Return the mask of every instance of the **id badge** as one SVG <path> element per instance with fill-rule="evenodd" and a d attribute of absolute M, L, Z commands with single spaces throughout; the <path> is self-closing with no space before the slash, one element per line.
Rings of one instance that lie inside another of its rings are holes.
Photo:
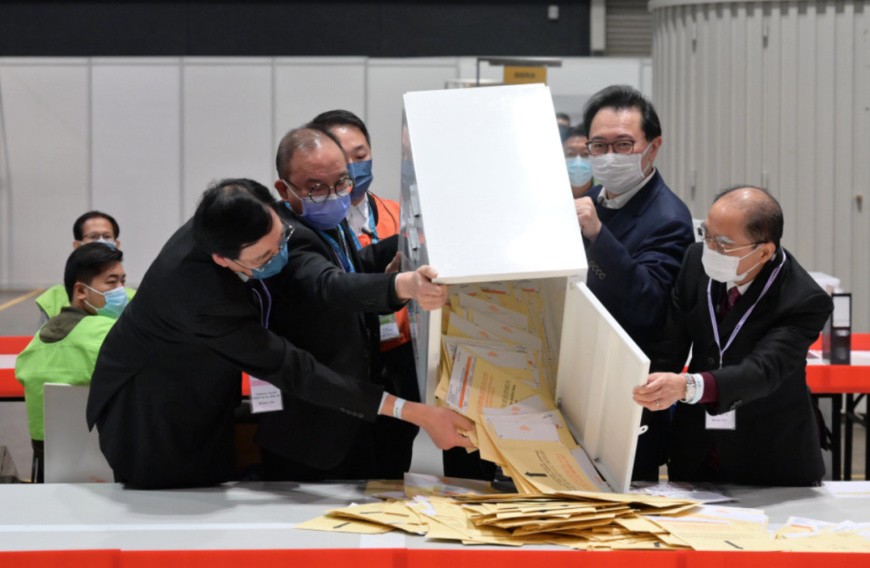
<path fill-rule="evenodd" d="M 283 410 L 283 403 L 281 390 L 268 382 L 249 376 L 251 407 L 251 413 L 260 413 L 278 411 Z"/>
<path fill-rule="evenodd" d="M 398 338 L 400 334 L 395 314 L 379 315 L 380 325 L 380 338 L 381 342 L 388 341 Z"/>
<path fill-rule="evenodd" d="M 733 410 L 723 414 L 713 416 L 705 411 L 706 430 L 736 430 L 736 411 Z"/>

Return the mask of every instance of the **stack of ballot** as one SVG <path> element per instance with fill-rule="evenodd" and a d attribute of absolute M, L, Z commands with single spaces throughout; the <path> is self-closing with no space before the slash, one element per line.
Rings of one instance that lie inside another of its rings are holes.
<path fill-rule="evenodd" d="M 440 377 L 435 393 L 436 401 L 470 418 L 476 425 L 472 437 L 480 452 L 481 458 L 498 464 L 523 493 L 572 490 L 605 491 L 611 490 L 569 432 L 564 420 L 554 401 L 556 367 L 555 348 L 545 325 L 547 308 L 537 281 L 518 280 L 511 282 L 477 283 L 450 286 L 449 309 L 444 308 L 441 343 Z"/>
<path fill-rule="evenodd" d="M 514 546 L 529 544 L 552 544 L 578 549 L 602 550 L 621 549 L 690 549 L 689 545 L 658 524 L 649 520 L 650 515 L 660 518 L 677 515 L 696 506 L 698 502 L 649 496 L 586 492 L 561 492 L 549 494 L 470 494 L 451 496 L 417 493 L 413 498 L 352 506 L 329 511 L 326 515 L 298 525 L 296 529 L 367 534 L 378 534 L 394 530 L 425 536 L 429 539 L 459 541 L 465 544 L 492 544 Z"/>
<path fill-rule="evenodd" d="M 474 481 L 407 474 L 404 482 L 370 482 L 368 494 L 380 497 L 385 501 L 334 509 L 325 515 L 298 525 L 296 529 L 367 534 L 379 534 L 395 530 L 432 539 L 458 541 L 468 545 L 489 544 L 516 546 L 531 544 L 559 545 L 580 550 L 668 550 L 745 551 L 870 552 L 870 523 L 841 522 L 837 523 L 794 517 L 776 532 L 768 531 L 768 518 L 763 510 L 704 504 L 695 500 L 643 495 L 570 491 L 549 493 L 498 494 Z"/>

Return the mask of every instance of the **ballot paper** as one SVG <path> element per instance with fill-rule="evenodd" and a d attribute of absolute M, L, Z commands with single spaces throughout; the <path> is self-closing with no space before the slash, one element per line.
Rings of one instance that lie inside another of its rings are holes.
<path fill-rule="evenodd" d="M 484 407 L 492 407 L 503 408 L 536 394 L 535 389 L 524 381 L 506 372 L 469 350 L 461 347 L 457 352 L 454 362 L 449 384 L 446 402 L 465 416 L 477 422 Z"/>
<path fill-rule="evenodd" d="M 457 295 L 460 309 L 477 312 L 488 315 L 497 320 L 508 325 L 527 331 L 529 327 L 529 318 L 526 313 L 522 313 L 507 309 L 496 303 L 491 302 L 466 294 L 461 293 Z"/>

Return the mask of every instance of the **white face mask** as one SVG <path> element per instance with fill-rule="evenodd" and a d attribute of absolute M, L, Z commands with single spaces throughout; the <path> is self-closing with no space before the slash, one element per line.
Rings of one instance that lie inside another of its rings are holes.
<path fill-rule="evenodd" d="M 729 282 L 741 282 L 761 261 L 758 262 L 742 274 L 737 274 L 739 263 L 744 259 L 762 249 L 758 248 L 741 257 L 736 257 L 723 254 L 707 246 L 704 246 L 702 257 L 702 263 L 706 274 L 713 280 L 724 283 Z M 746 245 L 749 247 L 758 245 Z"/>
<path fill-rule="evenodd" d="M 589 156 L 593 176 L 610 194 L 619 195 L 630 190 L 643 180 L 644 176 L 641 162 L 643 158 L 653 145 L 649 144 L 645 150 L 638 154 L 624 154 L 610 153 L 598 156 Z"/>

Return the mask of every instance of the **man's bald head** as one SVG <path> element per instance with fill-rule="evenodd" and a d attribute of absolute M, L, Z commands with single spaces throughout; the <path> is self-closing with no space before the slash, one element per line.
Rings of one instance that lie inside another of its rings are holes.
<path fill-rule="evenodd" d="M 716 196 L 711 212 L 715 209 L 722 211 L 726 210 L 739 213 L 742 217 L 745 235 L 753 242 L 757 243 L 772 242 L 778 249 L 783 232 L 784 221 L 781 208 L 777 200 L 764 189 L 753 186 L 737 186 L 725 190 Z"/>
<path fill-rule="evenodd" d="M 290 164 L 293 156 L 297 151 L 310 152 L 319 149 L 328 144 L 335 144 L 344 156 L 344 152 L 339 142 L 334 135 L 327 131 L 307 126 L 289 131 L 282 139 L 279 145 L 276 156 L 276 168 L 280 179 L 290 180 L 291 172 Z"/>

